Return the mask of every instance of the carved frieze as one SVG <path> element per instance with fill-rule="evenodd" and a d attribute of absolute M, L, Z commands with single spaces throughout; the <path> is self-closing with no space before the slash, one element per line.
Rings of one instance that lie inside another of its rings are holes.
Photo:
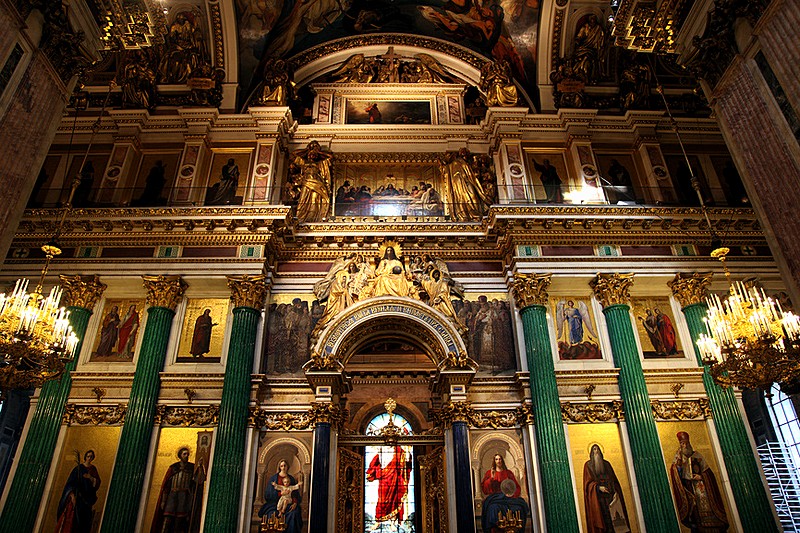
<path fill-rule="evenodd" d="M 451 401 L 440 409 L 431 411 L 430 418 L 435 427 L 445 428 L 451 426 L 453 422 L 466 422 L 471 427 L 477 429 L 493 428 L 491 429 L 512 428 L 532 423 L 533 419 L 532 410 L 528 404 L 512 409 L 487 411 L 474 409 L 468 401 Z"/>
<path fill-rule="evenodd" d="M 76 424 L 81 425 L 119 425 L 123 423 L 127 409 L 127 404 L 107 405 L 91 405 L 91 406 L 71 404 L 66 404 L 64 414 L 63 423 L 70 425 Z"/>
<path fill-rule="evenodd" d="M 689 420 L 710 418 L 712 414 L 708 398 L 700 398 L 695 400 L 664 401 L 656 400 L 651 400 L 651 406 L 654 416 L 659 419 L 666 420 Z"/>
<path fill-rule="evenodd" d="M 562 421 L 569 423 L 598 423 L 624 420 L 623 403 L 620 399 L 609 402 L 575 403 L 567 401 L 561 403 Z"/>
<path fill-rule="evenodd" d="M 178 407 L 180 406 L 159 405 L 157 408 L 155 423 L 159 425 L 194 427 L 201 427 L 214 426 L 218 424 L 219 412 L 219 406 Z"/>

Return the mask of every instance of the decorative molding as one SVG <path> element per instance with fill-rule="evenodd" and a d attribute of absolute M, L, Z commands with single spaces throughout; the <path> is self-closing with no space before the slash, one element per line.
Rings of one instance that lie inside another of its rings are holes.
<path fill-rule="evenodd" d="M 590 281 L 589 285 L 593 290 L 595 295 L 604 308 L 613 305 L 623 304 L 628 305 L 630 301 L 630 289 L 633 284 L 634 273 L 625 274 L 613 273 L 606 274 L 600 273 L 595 278 Z"/>
<path fill-rule="evenodd" d="M 171 276 L 159 275 L 157 276 L 142 276 L 144 287 L 148 293 L 147 298 L 147 304 L 151 307 L 162 307 L 174 310 L 180 302 L 185 291 L 188 286 L 181 277 L 176 275 Z"/>
<path fill-rule="evenodd" d="M 335 404 L 324 402 L 312 402 L 310 410 L 300 412 L 283 412 L 279 413 L 262 410 L 257 407 L 251 407 L 249 421 L 250 425 L 259 429 L 274 431 L 306 430 L 311 429 L 318 423 L 329 423 L 340 432 L 348 416 L 348 411 Z"/>
<path fill-rule="evenodd" d="M 231 300 L 234 307 L 249 307 L 259 311 L 263 309 L 265 300 L 267 293 L 267 288 L 265 283 L 266 277 L 265 275 L 250 276 L 246 275 L 240 276 L 227 276 L 227 284 L 231 291 Z"/>
<path fill-rule="evenodd" d="M 526 274 L 514 273 L 512 290 L 515 302 L 520 309 L 533 305 L 539 305 L 546 306 L 548 301 L 548 294 L 547 290 L 551 283 L 552 274 Z"/>
<path fill-rule="evenodd" d="M 107 286 L 100 282 L 100 278 L 96 275 L 92 276 L 76 275 L 74 276 L 60 275 L 59 279 L 64 292 L 62 302 L 65 307 L 75 307 L 92 310 L 98 302 Z"/>
<path fill-rule="evenodd" d="M 191 427 L 202 427 L 215 426 L 218 424 L 219 412 L 219 406 L 215 405 L 196 407 L 189 407 L 165 405 L 159 405 L 156 410 L 155 424 L 158 425 Z"/>
<path fill-rule="evenodd" d="M 704 303 L 709 293 L 708 289 L 711 283 L 713 273 L 677 273 L 674 278 L 667 283 L 673 294 L 680 303 L 683 308 L 693 304 Z"/>
<path fill-rule="evenodd" d="M 657 419 L 666 420 L 685 420 L 704 419 L 713 417 L 709 401 L 707 398 L 700 398 L 695 400 L 685 400 L 669 401 L 651 400 L 651 407 L 654 415 Z"/>
<path fill-rule="evenodd" d="M 123 424 L 127 410 L 127 404 L 119 404 L 112 406 L 91 406 L 71 404 L 66 404 L 63 419 L 63 423 L 67 425 L 119 425 Z"/>
<path fill-rule="evenodd" d="M 470 402 L 464 401 L 451 401 L 439 409 L 430 411 L 430 419 L 436 428 L 446 428 L 451 426 L 453 422 L 466 422 L 471 427 L 477 429 L 483 429 L 491 427 L 492 429 L 511 428 L 533 423 L 533 414 L 530 405 L 526 404 L 514 409 L 484 411 L 486 410 L 477 410 L 472 407 Z"/>
<path fill-rule="evenodd" d="M 561 403 L 561 412 L 563 421 L 569 423 L 599 423 L 624 420 L 623 404 L 622 400 L 614 400 L 610 402 L 574 403 L 569 401 Z"/>

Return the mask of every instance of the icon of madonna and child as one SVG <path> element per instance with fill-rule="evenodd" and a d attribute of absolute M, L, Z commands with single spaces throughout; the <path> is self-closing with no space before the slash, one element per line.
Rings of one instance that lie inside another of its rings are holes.
<path fill-rule="evenodd" d="M 281 530 L 287 533 L 300 533 L 303 529 L 303 522 L 301 506 L 303 481 L 288 473 L 289 465 L 286 460 L 280 460 L 278 464 L 278 470 L 267 482 L 264 495 L 265 502 L 258 511 L 258 515 L 262 520 L 261 531 L 268 530 L 268 524 L 280 524 Z"/>

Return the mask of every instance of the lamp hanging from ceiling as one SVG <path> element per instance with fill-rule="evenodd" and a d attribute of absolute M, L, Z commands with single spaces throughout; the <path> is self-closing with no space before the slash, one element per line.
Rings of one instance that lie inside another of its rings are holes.
<path fill-rule="evenodd" d="M 749 282 L 733 281 L 726 262 L 729 248 L 722 246 L 719 236 L 715 233 L 708 214 L 708 208 L 680 135 L 677 122 L 672 114 L 662 87 L 659 83 L 656 89 L 661 96 L 691 177 L 691 184 L 697 195 L 710 235 L 713 249 L 711 256 L 720 260 L 729 286 L 728 295 L 721 298 L 712 294 L 707 299 L 708 312 L 703 319 L 709 332 L 700 334 L 696 344 L 702 360 L 709 370 L 716 383 L 725 387 L 736 386 L 743 389 L 761 389 L 769 391 L 774 383 L 793 384 L 800 380 L 800 317 L 789 310 L 785 310 L 754 281 Z"/>
<path fill-rule="evenodd" d="M 12 389 L 31 389 L 41 387 L 46 381 L 58 378 L 63 374 L 67 363 L 73 360 L 79 341 L 69 322 L 69 311 L 60 305 L 63 291 L 59 286 L 53 287 L 45 298 L 43 291 L 43 285 L 52 260 L 62 252 L 57 242 L 63 230 L 67 217 L 71 211 L 75 192 L 80 182 L 80 177 L 89 155 L 94 137 L 99 128 L 113 86 L 110 86 L 102 109 L 92 128 L 92 132 L 77 175 L 73 180 L 68 198 L 63 207 L 56 230 L 50 241 L 41 247 L 46 258 L 35 289 L 28 293 L 29 279 L 18 279 L 10 294 L 0 294 L 0 397 L 5 397 Z M 74 134 L 78 111 L 77 106 L 72 135 Z M 89 100 L 77 98 L 73 101 Z"/>

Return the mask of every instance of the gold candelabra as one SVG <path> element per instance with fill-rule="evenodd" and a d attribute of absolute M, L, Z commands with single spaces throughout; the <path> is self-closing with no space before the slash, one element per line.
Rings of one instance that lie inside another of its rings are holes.
<path fill-rule="evenodd" d="M 521 530 L 523 522 L 520 511 L 513 511 L 510 509 L 504 513 L 501 511 L 498 515 L 498 520 L 496 524 L 496 528 L 504 533 L 516 533 Z"/>

